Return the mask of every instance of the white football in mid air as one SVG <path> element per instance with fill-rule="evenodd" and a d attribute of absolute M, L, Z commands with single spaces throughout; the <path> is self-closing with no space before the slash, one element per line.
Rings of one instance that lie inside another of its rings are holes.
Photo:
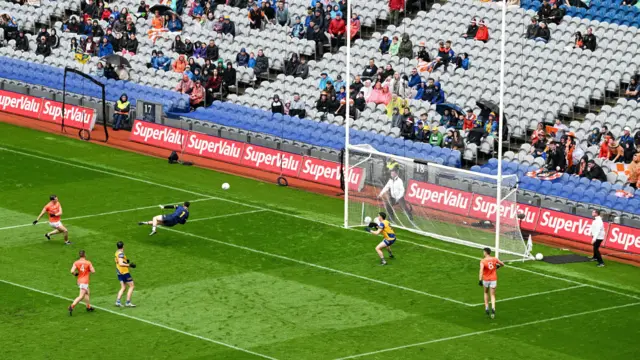
<path fill-rule="evenodd" d="M 371 217 L 368 216 L 364 218 L 364 223 L 367 224 L 371 223 L 371 219 L 372 221 Z"/>
<path fill-rule="evenodd" d="M 536 260 L 541 261 L 539 260 L 543 260 L 544 257 L 543 254 L 539 253 L 538 252 L 535 256 Z"/>
<path fill-rule="evenodd" d="M 231 186 L 227 183 L 223 183 L 222 185 L 222 189 L 224 190 L 228 190 L 230 187 Z"/>

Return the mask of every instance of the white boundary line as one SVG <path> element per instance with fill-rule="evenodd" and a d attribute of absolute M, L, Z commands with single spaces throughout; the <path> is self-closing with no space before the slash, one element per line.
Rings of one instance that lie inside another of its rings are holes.
<path fill-rule="evenodd" d="M 86 215 L 74 217 L 66 218 L 64 219 L 65 223 L 67 221 L 88 218 L 101 216 L 121 213 L 130 212 L 141 210 L 154 208 L 158 208 L 160 206 L 156 204 L 156 205 L 120 210 L 118 210 L 96 214 Z M 0 228 L 0 230 L 5 230 L 33 226 L 32 222 L 27 224 L 24 224 L 4 227 Z M 201 199 L 192 200 L 191 202 L 200 202 L 214 199 L 212 198 L 203 198 Z M 36 224 L 37 225 L 46 224 L 46 221 L 42 221 Z"/>
<path fill-rule="evenodd" d="M 255 213 L 264 212 L 268 210 L 264 210 L 260 209 L 261 210 L 254 210 L 242 212 L 239 212 L 214 216 L 202 218 L 192 219 L 194 220 L 188 220 L 188 223 L 202 221 L 214 219 L 225 218 L 235 216 L 251 214 Z"/>
<path fill-rule="evenodd" d="M 64 165 L 74 167 L 105 174 L 160 187 L 190 194 L 244 206 L 251 208 L 268 211 L 282 215 L 304 220 L 342 229 L 345 229 L 343 226 L 308 218 L 303 216 L 253 205 L 238 201 L 213 196 L 189 190 L 142 179 L 83 165 L 76 164 L 16 150 L 0 147 L 0 150 L 18 154 Z M 602 287 L 543 273 L 514 266 L 506 266 L 509 268 L 534 274 L 545 277 L 578 285 L 584 285 L 596 289 L 640 300 L 640 296 L 632 295 Z M 407 243 L 426 248 L 455 255 L 471 258 L 479 261 L 479 258 L 470 255 L 409 241 L 403 240 L 402 242 Z M 347 228 L 349 230 L 358 231 L 357 229 Z"/>
<path fill-rule="evenodd" d="M 579 288 L 588 287 L 585 285 L 577 285 L 575 286 L 574 286 L 558 289 L 540 292 L 524 295 L 507 298 L 501 299 L 496 300 L 496 302 L 502 302 L 520 299 L 530 297 L 536 296 L 553 293 L 559 292 L 566 291 Z M 476 304 L 473 306 L 482 306 L 485 304 L 483 303 L 478 303 L 480 304 Z"/>
<path fill-rule="evenodd" d="M 304 261 L 291 258 L 281 255 L 271 253 L 255 249 L 248 247 L 210 238 L 203 236 L 185 232 L 171 228 L 161 228 L 165 230 L 219 244 L 271 257 L 308 266 L 311 267 L 347 276 L 352 277 L 387 286 L 392 287 L 430 297 L 450 302 L 469 307 L 473 306 L 473 305 L 449 298 L 402 286 L 367 277 L 343 271 Z"/>
<path fill-rule="evenodd" d="M 628 304 L 604 308 L 576 313 L 534 321 L 519 324 L 500 327 L 487 330 L 472 332 L 454 336 L 435 339 L 418 343 L 411 344 L 364 353 L 349 356 L 336 359 L 334 360 L 341 360 L 352 359 L 366 356 L 379 354 L 397 350 L 443 342 L 463 338 L 506 330 L 534 325 L 554 321 L 602 312 L 605 311 L 609 311 L 640 305 L 640 301 Z"/>
<path fill-rule="evenodd" d="M 105 312 L 124 317 L 129 319 L 139 321 L 154 326 L 195 338 L 236 350 L 257 356 L 265 359 L 276 360 L 278 359 L 272 357 L 245 349 L 229 344 L 216 340 L 191 333 L 158 323 L 141 318 L 126 314 L 123 312 L 111 310 L 106 308 L 93 305 L 95 308 Z M 6 280 L 0 279 L 0 282 L 24 289 L 53 297 L 71 302 L 74 300 L 60 295 L 59 295 L 12 282 Z"/>

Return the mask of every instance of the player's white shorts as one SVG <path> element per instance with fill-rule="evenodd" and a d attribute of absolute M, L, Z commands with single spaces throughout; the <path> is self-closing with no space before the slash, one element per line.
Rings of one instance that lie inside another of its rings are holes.
<path fill-rule="evenodd" d="M 89 288 L 89 284 L 84 284 L 80 283 L 82 284 L 78 284 L 79 289 L 83 290 L 81 289 L 88 290 Z"/>
<path fill-rule="evenodd" d="M 483 287 L 488 288 L 494 288 L 494 290 L 497 286 L 497 281 L 483 281 Z"/>
<path fill-rule="evenodd" d="M 49 224 L 52 228 L 56 229 L 62 225 L 61 221 L 56 221 L 58 222 L 49 222 Z"/>

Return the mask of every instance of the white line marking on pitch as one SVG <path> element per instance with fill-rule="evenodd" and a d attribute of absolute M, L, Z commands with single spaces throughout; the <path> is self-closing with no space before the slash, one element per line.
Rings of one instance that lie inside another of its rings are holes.
<path fill-rule="evenodd" d="M 67 162 L 16 150 L 0 147 L 1 150 L 40 159 L 48 162 L 52 162 L 78 168 L 105 174 L 160 187 L 199 196 L 207 197 L 212 199 L 244 206 L 251 208 L 268 211 L 282 215 L 342 229 L 346 229 L 341 225 L 333 224 L 297 215 L 253 205 L 238 201 L 223 198 L 172 186 L 158 183 L 151 181 L 120 174 L 96 168 Z M 579 285 L 584 285 L 596 289 L 640 300 L 640 297 L 597 286 L 543 273 L 514 266 L 506 266 L 509 268 L 530 273 L 549 278 L 563 281 Z M 479 261 L 480 259 L 473 256 L 422 244 L 405 240 L 402 242 L 451 254 L 474 259 Z M 349 230 L 358 231 L 358 230 L 350 228 L 345 228 Z"/>
<path fill-rule="evenodd" d="M 488 330 L 484 330 L 448 337 L 431 340 L 418 343 L 411 344 L 390 348 L 344 357 L 334 360 L 342 360 L 351 359 L 398 350 L 419 346 L 459 339 L 463 338 L 506 330 L 534 325 L 554 321 L 591 314 L 606 311 L 610 311 L 633 306 L 640 305 L 640 302 L 637 302 L 628 304 L 610 307 L 571 314 L 550 318 L 533 321 L 520 324 L 499 327 Z"/>
<path fill-rule="evenodd" d="M 96 214 L 85 215 L 81 216 L 66 218 L 63 219 L 64 222 L 68 221 L 73 220 L 96 217 L 115 214 L 135 211 L 154 208 L 158 208 L 159 206 L 158 204 L 149 206 L 134 208 L 113 211 Z M 0 230 L 5 230 L 33 226 L 32 222 L 27 224 L 23 224 L 11 226 L 4 227 L 0 228 Z M 197 199 L 190 202 L 200 202 L 210 200 L 213 198 L 203 198 L 201 199 Z M 45 220 L 40 222 L 36 225 L 46 224 L 48 222 Z"/>
<path fill-rule="evenodd" d="M 281 255 L 271 253 L 255 249 L 248 247 L 210 238 L 203 236 L 185 232 L 171 228 L 163 228 L 161 229 L 169 231 L 215 243 L 248 251 L 263 255 L 272 257 L 327 271 L 337 273 L 346 276 L 352 277 L 387 286 L 396 288 L 434 298 L 462 305 L 469 307 L 474 305 L 449 298 L 402 286 L 363 276 L 315 264 L 291 258 Z"/>
<path fill-rule="evenodd" d="M 208 338 L 181 330 L 165 325 L 130 315 L 120 311 L 116 311 L 93 305 L 96 309 L 130 319 L 138 321 L 178 333 L 195 338 L 220 345 L 226 347 L 239 351 L 254 355 L 263 358 L 273 360 L 278 360 L 272 357 L 245 349 L 213 339 Z M 44 291 L 9 281 L 0 279 L 0 282 L 17 287 L 42 294 L 72 302 L 73 299 Z"/>
<path fill-rule="evenodd" d="M 260 209 L 261 210 L 254 210 L 242 212 L 233 213 L 215 216 L 208 217 L 204 218 L 199 218 L 187 221 L 188 223 L 201 221 L 224 218 L 235 216 L 251 214 L 255 213 L 264 212 L 268 210 L 264 210 Z"/>
<path fill-rule="evenodd" d="M 577 286 L 572 286 L 570 287 L 552 290 L 534 293 L 518 296 L 496 300 L 496 302 L 502 302 L 520 299 L 547 294 L 559 292 L 566 291 L 579 288 L 588 287 L 585 285 L 575 285 Z M 485 304 L 483 303 L 478 303 L 480 304 L 476 304 L 473 306 L 482 306 Z"/>

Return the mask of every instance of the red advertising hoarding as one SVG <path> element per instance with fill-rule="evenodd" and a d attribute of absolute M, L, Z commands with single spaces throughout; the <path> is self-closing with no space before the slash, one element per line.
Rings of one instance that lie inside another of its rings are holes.
<path fill-rule="evenodd" d="M 640 255 L 640 229 L 623 226 L 616 224 L 611 224 L 605 241 L 604 246 L 608 248 Z"/>
<path fill-rule="evenodd" d="M 524 214 L 524 218 L 520 222 L 521 228 L 530 231 L 534 231 L 539 219 L 540 208 L 534 206 L 506 201 L 502 201 L 500 210 L 501 216 L 501 220 L 514 225 L 513 222 L 516 221 L 518 213 Z M 477 194 L 474 194 L 472 203 L 469 212 L 469 216 L 478 219 L 489 220 L 495 222 L 496 218 L 496 198 Z"/>
<path fill-rule="evenodd" d="M 411 204 L 423 206 L 461 215 L 467 215 L 468 213 L 472 198 L 472 193 L 418 181 L 411 179 L 408 183 L 405 193 L 405 200 Z"/>
<path fill-rule="evenodd" d="M 535 231 L 541 233 L 568 239 L 583 243 L 591 244 L 592 239 L 590 230 L 593 219 L 542 208 L 541 209 L 538 224 Z M 606 222 L 604 224 L 606 234 L 610 224 Z"/>

